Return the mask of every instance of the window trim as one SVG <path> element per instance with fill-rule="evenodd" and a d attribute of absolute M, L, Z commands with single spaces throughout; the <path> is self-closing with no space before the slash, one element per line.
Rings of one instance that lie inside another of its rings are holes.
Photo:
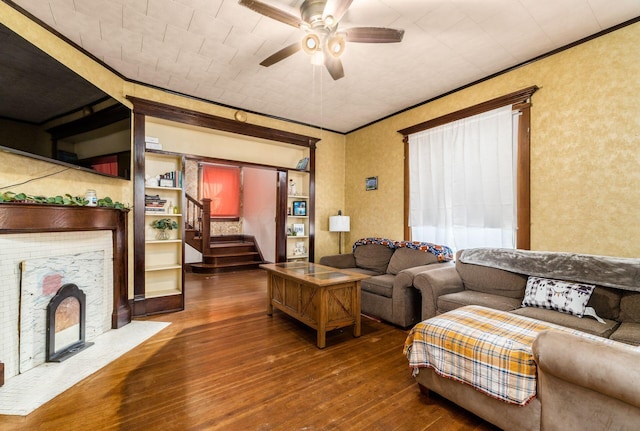
<path fill-rule="evenodd" d="M 531 96 L 540 88 L 534 85 L 515 92 L 457 111 L 397 131 L 403 135 L 404 149 L 404 235 L 405 239 L 411 240 L 411 230 L 409 226 L 409 193 L 410 189 L 409 172 L 409 135 L 508 105 L 512 105 L 512 109 L 520 111 L 518 137 L 518 152 L 516 164 L 517 168 L 516 178 L 517 184 L 517 206 L 516 249 L 530 249 L 530 118 Z"/>

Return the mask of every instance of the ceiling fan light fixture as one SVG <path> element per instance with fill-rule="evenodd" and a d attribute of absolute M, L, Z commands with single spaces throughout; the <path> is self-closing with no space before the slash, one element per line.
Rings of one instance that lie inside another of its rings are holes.
<path fill-rule="evenodd" d="M 327 15 L 324 19 L 324 23 L 326 27 L 332 27 L 336 22 L 335 18 L 331 15 Z"/>
<path fill-rule="evenodd" d="M 325 60 L 324 54 L 321 50 L 317 50 L 311 55 L 311 59 L 310 60 L 312 65 L 318 66 L 322 66 L 324 64 Z"/>
<path fill-rule="evenodd" d="M 336 34 L 329 38 L 327 45 L 328 51 L 333 57 L 338 58 L 341 56 L 345 49 L 346 43 L 344 36 L 341 34 Z"/>
<path fill-rule="evenodd" d="M 303 21 L 301 21 L 299 25 L 299 28 L 304 31 L 307 32 L 311 30 L 311 26 L 307 22 Z"/>
<path fill-rule="evenodd" d="M 338 31 L 342 19 L 354 0 L 296 0 L 301 3 L 299 17 L 285 10 L 272 6 L 264 0 L 238 0 L 240 4 L 264 16 L 297 28 L 303 31 L 304 35 L 299 41 L 295 41 L 260 62 L 261 66 L 268 67 L 291 56 L 302 49 L 309 57 L 313 65 L 324 65 L 333 79 L 337 80 L 344 77 L 344 69 L 340 58 L 343 54 L 347 43 L 397 43 L 402 41 L 405 30 L 382 27 L 351 27 L 345 30 Z"/>
<path fill-rule="evenodd" d="M 307 33 L 302 40 L 302 47 L 305 52 L 309 55 L 313 55 L 317 51 L 319 50 L 320 44 L 320 39 L 316 34 L 312 33 Z"/>

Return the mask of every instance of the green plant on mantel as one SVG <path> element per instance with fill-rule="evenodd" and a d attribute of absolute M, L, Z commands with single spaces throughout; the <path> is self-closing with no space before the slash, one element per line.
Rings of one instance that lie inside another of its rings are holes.
<path fill-rule="evenodd" d="M 89 202 L 83 197 L 75 197 L 69 194 L 62 196 L 49 197 L 34 195 L 28 195 L 24 193 L 16 193 L 9 191 L 0 193 L 0 203 L 33 203 L 59 205 L 74 206 L 86 206 Z M 126 209 L 127 207 L 122 202 L 113 201 L 109 196 L 98 200 L 97 205 L 98 207 L 102 207 L 120 209 Z"/>

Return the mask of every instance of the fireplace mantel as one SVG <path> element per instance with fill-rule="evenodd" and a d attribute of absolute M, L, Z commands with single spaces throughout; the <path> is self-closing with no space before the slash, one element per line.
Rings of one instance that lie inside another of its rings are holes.
<path fill-rule="evenodd" d="M 128 300 L 128 265 L 127 222 L 128 210 L 105 208 L 19 203 L 0 203 L 0 234 L 85 231 L 102 230 L 112 230 L 113 246 L 113 301 L 112 328 L 117 329 L 131 322 L 131 310 Z"/>

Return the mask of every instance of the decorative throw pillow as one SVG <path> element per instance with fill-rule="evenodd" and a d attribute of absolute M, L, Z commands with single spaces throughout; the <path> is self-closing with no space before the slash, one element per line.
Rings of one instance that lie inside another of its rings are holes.
<path fill-rule="evenodd" d="M 527 281 L 522 306 L 528 306 L 549 309 L 574 315 L 578 317 L 583 317 L 585 310 L 587 304 L 595 287 L 594 285 L 576 283 L 530 276 Z"/>

